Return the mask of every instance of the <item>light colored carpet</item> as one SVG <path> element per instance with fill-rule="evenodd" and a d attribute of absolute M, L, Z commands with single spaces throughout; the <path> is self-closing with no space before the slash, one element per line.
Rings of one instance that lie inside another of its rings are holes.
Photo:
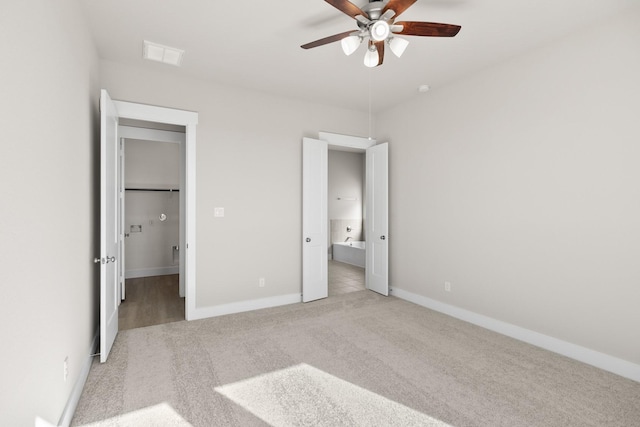
<path fill-rule="evenodd" d="M 398 425 L 407 426 L 446 427 L 447 424 L 405 406 L 397 403 L 305 364 L 295 366 L 228 385 L 217 387 L 216 390 L 261 419 L 274 426 L 288 426 L 307 425 L 331 427 L 344 425 L 383 426 Z"/>
<path fill-rule="evenodd" d="M 307 304 L 299 304 L 190 322 L 185 321 L 119 332 L 107 363 L 93 365 L 72 424 L 79 425 L 116 418 L 121 426 L 143 424 L 127 424 L 121 417 L 165 402 L 182 419 L 194 426 L 316 425 L 338 420 L 340 425 L 367 425 L 370 421 L 362 415 L 363 407 L 379 401 L 389 425 L 405 425 L 403 416 L 392 412 L 397 408 L 454 426 L 638 426 L 640 418 L 640 384 L 392 297 L 383 297 L 368 291 L 359 291 Z M 285 376 L 297 371 L 295 385 L 288 384 Z M 313 387 L 299 389 L 301 374 Z M 272 394 L 277 390 L 295 391 L 292 395 Z M 326 401 L 315 409 L 311 401 L 319 399 Z"/>
<path fill-rule="evenodd" d="M 176 413 L 174 409 L 170 407 L 166 402 L 160 404 L 141 409 L 107 419 L 98 421 L 85 425 L 85 427 L 125 427 L 132 426 L 175 427 L 191 427 L 191 424 L 186 421 Z"/>

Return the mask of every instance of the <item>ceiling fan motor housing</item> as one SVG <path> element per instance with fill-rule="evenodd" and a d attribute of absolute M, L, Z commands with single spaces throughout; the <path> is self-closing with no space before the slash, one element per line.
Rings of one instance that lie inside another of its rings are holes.
<path fill-rule="evenodd" d="M 381 1 L 377 0 L 375 1 L 371 1 L 367 4 L 362 7 L 362 11 L 366 12 L 370 20 L 374 21 L 380 18 L 383 9 L 388 2 L 386 1 Z"/>

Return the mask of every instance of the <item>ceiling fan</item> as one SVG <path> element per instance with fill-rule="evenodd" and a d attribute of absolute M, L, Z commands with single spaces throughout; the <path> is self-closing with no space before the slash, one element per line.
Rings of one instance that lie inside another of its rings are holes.
<path fill-rule="evenodd" d="M 345 54 L 350 55 L 355 52 L 361 43 L 366 42 L 367 50 L 364 60 L 365 65 L 369 67 L 376 67 L 383 63 L 385 47 L 386 43 L 396 56 L 400 57 L 408 45 L 408 41 L 402 38 L 396 37 L 397 34 L 416 36 L 445 37 L 453 37 L 459 32 L 461 26 L 448 24 L 413 21 L 394 21 L 397 17 L 418 0 L 371 0 L 361 8 L 347 0 L 324 0 L 329 4 L 356 20 L 359 29 L 355 31 L 348 31 L 327 37 L 302 45 L 302 49 L 308 49 L 340 41 Z"/>

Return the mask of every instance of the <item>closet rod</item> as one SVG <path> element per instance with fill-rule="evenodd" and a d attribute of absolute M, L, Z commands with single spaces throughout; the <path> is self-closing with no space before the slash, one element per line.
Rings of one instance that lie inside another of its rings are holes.
<path fill-rule="evenodd" d="M 164 192 L 178 192 L 181 190 L 177 189 L 161 189 L 143 188 L 125 188 L 125 191 L 145 191 Z"/>

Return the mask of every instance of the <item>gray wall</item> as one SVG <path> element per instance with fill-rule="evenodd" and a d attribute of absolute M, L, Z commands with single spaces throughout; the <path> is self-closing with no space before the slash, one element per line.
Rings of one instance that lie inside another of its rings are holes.
<path fill-rule="evenodd" d="M 125 185 L 129 187 L 167 189 L 171 188 L 175 189 L 180 187 L 180 145 L 175 143 L 128 139 L 125 142 Z"/>
<path fill-rule="evenodd" d="M 363 207 L 365 160 L 364 153 L 359 153 L 334 150 L 329 150 L 328 155 L 328 218 L 329 222 L 328 245 L 335 241 L 342 242 L 349 236 L 353 240 L 360 241 L 364 239 L 363 228 Z M 351 232 L 347 232 L 347 226 L 351 227 Z M 356 200 L 344 200 L 346 199 L 358 199 Z"/>
<path fill-rule="evenodd" d="M 98 149 L 96 134 L 99 90 L 96 53 L 77 2 L 69 0 L 31 0 L 27 1 L 4 1 L 0 7 L 0 40 L 3 48 L 0 57 L 0 114 L 4 136 L 0 145 L 0 180 L 2 184 L 0 210 L 0 283 L 2 287 L 0 374 L 0 424 L 8 426 L 33 426 L 36 415 L 53 424 L 58 422 L 83 365 L 88 359 L 91 343 L 97 328 L 96 287 L 98 270 L 92 261 L 97 254 L 97 169 Z M 67 356 L 69 365 L 69 380 L 63 381 L 63 362 Z"/>
<path fill-rule="evenodd" d="M 180 192 L 136 191 L 127 190 L 125 194 L 125 233 L 129 233 L 125 240 L 125 277 L 143 277 L 167 274 L 178 274 L 179 253 L 172 250 L 172 246 L 179 246 L 179 206 Z M 125 143 L 125 188 L 150 189 L 180 189 L 180 144 L 128 139 Z M 141 232 L 133 232 L 131 226 L 141 226 Z M 160 214 L 165 214 L 165 221 L 160 220 Z"/>
<path fill-rule="evenodd" d="M 328 155 L 328 215 L 329 219 L 361 219 L 363 215 L 364 167 L 364 154 L 333 150 L 329 150 Z M 337 200 L 338 197 L 347 198 L 353 198 L 358 200 Z"/>
<path fill-rule="evenodd" d="M 638 336 L 640 291 L 640 128 L 638 124 L 640 92 L 640 11 L 637 7 L 629 14 L 590 28 L 439 89 L 378 115 L 378 127 L 390 141 L 391 246 L 390 279 L 393 286 L 635 363 L 640 363 L 640 340 Z M 444 293 L 444 281 L 451 281 L 452 293 Z"/>

